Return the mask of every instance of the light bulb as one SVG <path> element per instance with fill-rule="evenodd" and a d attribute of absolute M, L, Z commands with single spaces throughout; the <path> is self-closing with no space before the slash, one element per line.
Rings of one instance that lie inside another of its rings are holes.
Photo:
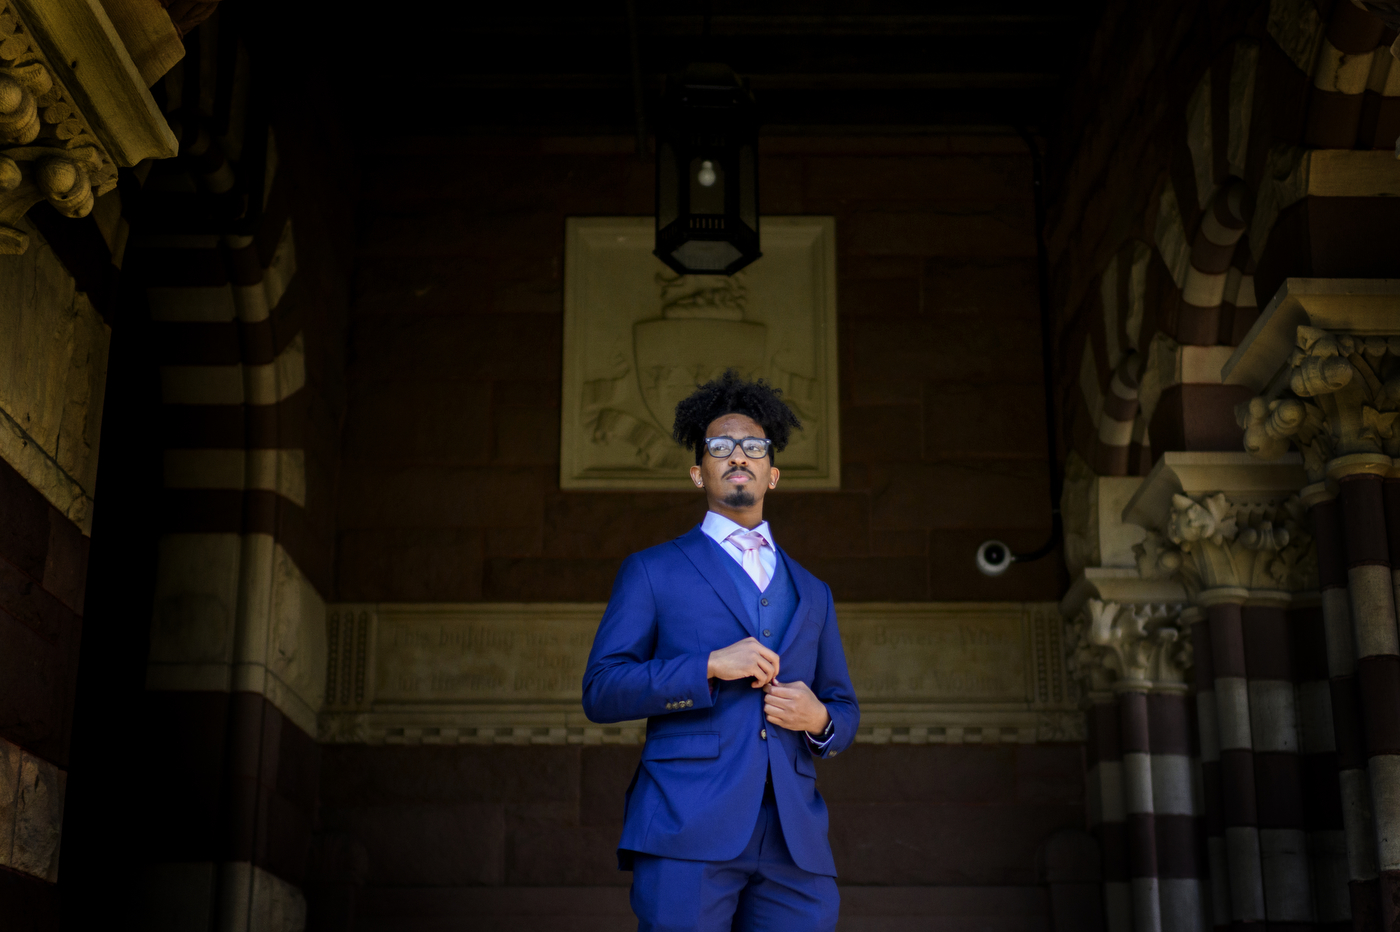
<path fill-rule="evenodd" d="M 711 161 L 706 160 L 702 162 L 701 168 L 697 174 L 697 180 L 700 185 L 707 188 L 713 186 L 717 178 Z"/>

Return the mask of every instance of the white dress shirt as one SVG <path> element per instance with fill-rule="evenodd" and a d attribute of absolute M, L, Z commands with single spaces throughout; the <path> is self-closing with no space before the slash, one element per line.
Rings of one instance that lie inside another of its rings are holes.
<path fill-rule="evenodd" d="M 737 531 L 746 531 L 750 530 L 715 512 L 708 511 L 700 527 L 704 533 L 721 545 L 721 549 L 742 566 L 743 562 L 743 550 L 727 539 Z M 768 522 L 764 521 L 751 530 L 762 535 L 769 545 L 758 550 L 758 557 L 769 579 L 774 577 L 777 565 L 776 546 Z"/>

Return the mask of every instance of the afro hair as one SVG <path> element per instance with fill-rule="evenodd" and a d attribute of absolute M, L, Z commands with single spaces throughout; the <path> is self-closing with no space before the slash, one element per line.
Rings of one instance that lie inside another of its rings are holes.
<path fill-rule="evenodd" d="M 697 387 L 696 391 L 677 405 L 673 433 L 674 440 L 682 446 L 694 450 L 697 465 L 702 462 L 707 427 L 717 419 L 727 414 L 740 414 L 750 417 L 762 427 L 767 438 L 772 441 L 771 450 L 780 451 L 786 447 L 793 429 L 802 430 L 801 421 L 781 398 L 782 392 L 762 380 L 746 381 L 733 369 L 728 369 L 722 376 Z"/>

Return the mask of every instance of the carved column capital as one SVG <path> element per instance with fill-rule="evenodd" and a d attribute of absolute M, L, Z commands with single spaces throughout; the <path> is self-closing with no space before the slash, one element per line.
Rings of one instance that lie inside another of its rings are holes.
<path fill-rule="evenodd" d="M 1236 408 L 1236 419 L 1245 432 L 1244 448 L 1259 459 L 1274 460 L 1285 454 L 1292 443 L 1300 450 L 1309 483 L 1318 483 L 1339 471 L 1366 471 L 1368 461 L 1379 461 L 1384 472 L 1386 458 L 1400 456 L 1400 286 L 1391 280 L 1288 279 L 1271 302 L 1248 339 L 1236 350 L 1222 372 L 1227 383 L 1250 385 L 1259 395 Z"/>
<path fill-rule="evenodd" d="M 1181 604 L 1121 604 L 1092 598 L 1087 600 L 1069 627 L 1072 647 L 1069 665 L 1071 672 L 1083 681 L 1088 692 L 1143 690 L 1186 684 L 1186 672 L 1192 664 L 1191 644 L 1179 624 Z"/>
<path fill-rule="evenodd" d="M 77 0 L 0 0 L 0 254 L 24 253 L 29 237 L 15 226 L 28 209 L 45 199 L 66 217 L 85 217 L 92 209 L 95 200 L 116 186 L 117 170 L 145 159 L 174 156 L 177 144 L 110 21 L 98 4 Z"/>
<path fill-rule="evenodd" d="M 1174 494 L 1166 526 L 1150 530 L 1145 540 L 1134 548 L 1143 578 L 1178 578 L 1194 600 L 1203 591 L 1221 589 L 1303 591 L 1317 587 L 1317 566 L 1305 508 L 1296 493 L 1279 502 L 1237 501 L 1220 492 L 1212 494 Z"/>

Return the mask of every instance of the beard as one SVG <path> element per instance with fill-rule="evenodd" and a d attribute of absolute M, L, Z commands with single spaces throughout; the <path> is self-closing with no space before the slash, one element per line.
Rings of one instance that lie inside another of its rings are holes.
<path fill-rule="evenodd" d="M 741 487 L 733 490 L 721 500 L 726 505 L 733 508 L 743 508 L 751 506 L 755 504 L 755 498 L 749 490 Z"/>

